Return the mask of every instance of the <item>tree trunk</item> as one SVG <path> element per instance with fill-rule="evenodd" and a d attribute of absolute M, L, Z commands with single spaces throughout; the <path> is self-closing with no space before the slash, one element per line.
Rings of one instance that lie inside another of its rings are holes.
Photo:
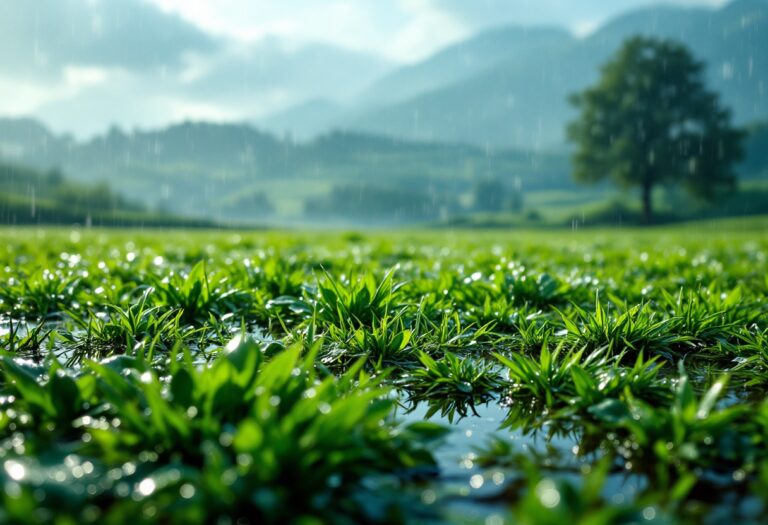
<path fill-rule="evenodd" d="M 642 199 L 643 217 L 643 221 L 645 225 L 649 225 L 653 223 L 652 214 L 652 183 L 649 181 L 645 181 L 642 186 Z"/>

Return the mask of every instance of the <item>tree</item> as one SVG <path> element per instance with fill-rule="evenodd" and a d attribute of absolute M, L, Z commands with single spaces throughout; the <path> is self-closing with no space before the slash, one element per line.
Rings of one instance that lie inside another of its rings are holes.
<path fill-rule="evenodd" d="M 497 178 L 479 180 L 475 185 L 473 192 L 473 198 L 474 208 L 479 211 L 498 212 L 504 208 L 507 196 L 507 191 L 503 181 Z"/>
<path fill-rule="evenodd" d="M 733 166 L 742 158 L 742 132 L 731 127 L 731 112 L 721 106 L 717 95 L 707 90 L 703 80 L 704 65 L 693 57 L 686 47 L 673 41 L 642 37 L 633 37 L 625 42 L 621 49 L 602 69 L 601 77 L 597 84 L 572 97 L 572 101 L 582 114 L 568 128 L 568 136 L 577 146 L 574 156 L 574 175 L 577 181 L 593 183 L 607 178 L 624 187 L 640 187 L 642 198 L 643 219 L 647 223 L 652 223 L 652 191 L 658 184 L 682 184 L 689 193 L 704 200 L 713 201 L 721 191 L 734 188 L 736 180 Z"/>

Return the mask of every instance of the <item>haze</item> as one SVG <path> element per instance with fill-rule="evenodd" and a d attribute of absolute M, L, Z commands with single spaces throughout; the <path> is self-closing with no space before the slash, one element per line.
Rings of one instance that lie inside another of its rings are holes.
<path fill-rule="evenodd" d="M 441 49 L 495 25 L 560 26 L 582 36 L 614 16 L 653 3 L 649 1 L 486 0 L 469 2 L 458 0 L 401 0 L 390 2 L 351 0 L 295 0 L 283 2 L 236 0 L 109 0 L 41 0 L 33 2 L 9 1 L 0 6 L 0 114 L 38 117 L 55 130 L 85 137 L 106 130 L 110 125 L 154 127 L 188 119 L 224 121 L 256 121 L 307 101 L 322 100 L 351 105 L 367 87 L 399 65 L 418 61 Z M 676 4 L 702 6 L 722 5 L 719 0 L 690 0 Z"/>

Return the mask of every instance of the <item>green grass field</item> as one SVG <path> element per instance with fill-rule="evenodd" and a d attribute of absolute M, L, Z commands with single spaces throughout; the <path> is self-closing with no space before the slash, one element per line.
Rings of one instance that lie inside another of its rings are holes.
<path fill-rule="evenodd" d="M 151 232 L 20 228 L 0 230 L 0 486 L 0 523 L 470 523 L 474 524 L 765 523 L 768 500 L 768 218 L 750 218 L 662 228 L 523 232 L 446 230 L 361 233 L 189 231 Z"/>

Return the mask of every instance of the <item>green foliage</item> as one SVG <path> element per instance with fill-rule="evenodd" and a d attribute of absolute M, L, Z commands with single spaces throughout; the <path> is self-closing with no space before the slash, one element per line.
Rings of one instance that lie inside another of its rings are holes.
<path fill-rule="evenodd" d="M 0 198 L 0 224 L 68 224 L 122 226 L 138 225 L 145 226 L 209 226 L 214 223 L 205 220 L 183 219 L 170 215 L 147 212 L 144 206 L 128 200 L 113 191 L 107 183 L 90 184 L 68 180 L 57 168 L 45 172 L 0 161 L 0 185 L 4 190 Z"/>
<path fill-rule="evenodd" d="M 645 360 L 641 353 L 632 367 L 619 365 L 624 359 L 624 353 L 613 357 L 604 348 L 585 354 L 585 350 L 565 350 L 562 343 L 552 353 L 546 344 L 542 347 L 538 360 L 519 354 L 502 355 L 495 354 L 496 359 L 507 369 L 509 394 L 512 398 L 531 399 L 549 409 L 564 408 L 581 411 L 586 410 L 608 399 L 621 399 L 627 396 L 638 397 L 663 404 L 668 400 L 668 384 L 658 376 L 659 364 L 656 359 Z"/>
<path fill-rule="evenodd" d="M 473 190 L 473 204 L 475 209 L 481 211 L 491 211 L 498 212 L 505 208 L 507 197 L 507 189 L 502 179 L 492 179 L 490 180 L 482 180 L 477 182 Z"/>
<path fill-rule="evenodd" d="M 106 315 L 99 316 L 92 313 L 88 319 L 81 318 L 79 314 L 71 312 L 70 316 L 76 328 L 76 333 L 68 332 L 61 336 L 80 350 L 73 357 L 73 361 L 85 357 L 105 357 L 115 353 L 125 353 L 135 351 L 146 351 L 151 354 L 156 349 L 168 352 L 175 344 L 182 342 L 193 334 L 193 329 L 182 327 L 181 320 L 184 310 L 168 309 L 162 306 L 150 307 L 147 303 L 149 297 L 154 290 L 150 288 L 145 291 L 137 303 L 124 309 L 115 305 L 106 305 L 109 311 Z"/>
<path fill-rule="evenodd" d="M 345 284 L 326 273 L 326 282 L 318 282 L 317 316 L 320 320 L 340 328 L 351 327 L 372 327 L 377 321 L 381 321 L 391 311 L 395 311 L 397 296 L 396 292 L 401 285 L 393 284 L 394 271 L 389 271 L 378 283 L 370 273 L 353 283 Z"/>
<path fill-rule="evenodd" d="M 528 485 L 526 494 L 513 510 L 516 521 L 522 525 L 556 525 L 564 523 L 583 525 L 613 525 L 641 523 L 669 523 L 654 507 L 641 508 L 639 505 L 613 504 L 605 500 L 601 493 L 606 483 L 611 463 L 605 460 L 600 462 L 581 479 L 579 484 L 543 476 L 534 468 L 528 467 Z"/>
<path fill-rule="evenodd" d="M 452 421 L 456 412 L 463 417 L 467 417 L 467 407 L 476 415 L 475 404 L 488 401 L 501 384 L 499 379 L 490 365 L 478 362 L 471 357 L 461 358 L 447 351 L 439 361 L 434 359 L 424 352 L 419 352 L 418 358 L 423 366 L 411 372 L 404 382 L 409 392 L 411 401 L 425 401 L 432 402 L 426 417 L 430 417 L 439 410 Z"/>
<path fill-rule="evenodd" d="M 756 458 L 761 456 L 749 431 L 751 424 L 746 423 L 748 409 L 744 406 L 717 407 L 717 401 L 726 389 L 728 378 L 724 376 L 716 380 L 703 396 L 697 398 L 689 378 L 683 371 L 674 389 L 674 397 L 669 408 L 656 406 L 631 398 L 626 401 L 607 400 L 590 411 L 608 428 L 622 429 L 629 434 L 633 448 L 624 451 L 625 468 L 648 473 L 658 488 L 666 490 L 676 487 L 680 499 L 696 486 L 698 473 L 703 469 L 734 471 L 740 476 L 744 469 L 752 469 Z M 627 438 L 621 433 L 612 435 L 616 447 L 621 449 L 620 440 Z"/>
<path fill-rule="evenodd" d="M 568 315 L 560 314 L 568 336 L 574 339 L 577 344 L 584 344 L 591 348 L 607 347 L 611 352 L 619 352 L 625 349 L 636 352 L 647 351 L 667 355 L 690 345 L 692 341 L 691 337 L 675 330 L 679 318 L 671 317 L 656 320 L 656 313 L 650 311 L 645 303 L 628 308 L 626 304 L 622 310 L 610 315 L 597 299 L 594 314 L 577 307 Z"/>
<path fill-rule="evenodd" d="M 344 185 L 334 186 L 329 194 L 325 196 L 308 198 L 305 202 L 304 211 L 305 215 L 311 218 L 346 218 L 358 221 L 377 222 L 383 221 L 395 223 L 406 222 L 432 221 L 438 219 L 442 211 L 455 210 L 458 206 L 455 195 L 436 195 L 427 191 L 421 191 L 410 188 L 387 187 L 374 184 L 364 184 L 360 185 Z"/>
<path fill-rule="evenodd" d="M 207 272 L 204 261 L 200 261 L 185 275 L 174 274 L 162 280 L 157 280 L 155 285 L 164 305 L 173 308 L 179 308 L 182 312 L 182 316 L 186 321 L 205 320 L 212 315 L 216 318 L 220 318 L 227 314 L 242 314 L 249 308 L 251 300 L 249 295 L 238 289 L 225 287 L 226 281 L 225 277 L 218 278 L 210 276 Z"/>
<path fill-rule="evenodd" d="M 734 166 L 742 157 L 742 133 L 731 127 L 729 111 L 721 107 L 716 94 L 706 90 L 703 79 L 705 67 L 695 59 L 684 45 L 671 41 L 638 36 L 628 39 L 612 60 L 603 67 L 601 78 L 596 85 L 573 97 L 573 101 L 581 113 L 581 117 L 569 126 L 568 135 L 578 148 L 574 156 L 574 175 L 577 180 L 595 182 L 607 178 L 625 187 L 641 187 L 644 218 L 649 224 L 652 219 L 652 189 L 658 185 L 674 183 L 683 185 L 690 193 L 711 201 L 724 189 L 732 189 L 735 184 Z"/>
<path fill-rule="evenodd" d="M 663 519 L 698 522 L 737 503 L 756 515 L 768 508 L 761 503 L 768 461 L 768 406 L 763 396 L 767 380 L 768 248 L 760 221 L 748 229 L 624 231 L 620 233 L 468 233 L 333 234 L 201 232 L 187 236 L 91 231 L 10 230 L 0 233 L 0 421 L 0 522 L 124 523 L 126 519 L 152 523 L 209 523 L 225 516 L 267 523 L 452 522 L 470 505 L 483 514 L 547 523 L 567 515 L 584 522 Z M 500 437 L 480 452 L 472 445 L 493 431 Z M 557 505 L 540 493 L 559 494 Z"/>
<path fill-rule="evenodd" d="M 167 384 L 147 364 L 126 357 L 104 362 L 87 362 L 80 378 L 71 378 L 55 368 L 44 375 L 6 358 L 1 366 L 7 382 L 6 393 L 18 397 L 8 423 L 27 435 L 26 448 L 60 456 L 60 463 L 46 468 L 65 471 L 59 483 L 42 482 L 25 472 L 37 466 L 34 457 L 5 456 L 5 469 L 13 486 L 3 519 L 17 519 L 20 505 L 13 493 L 27 495 L 27 490 L 55 494 L 72 475 L 77 478 L 72 465 L 90 465 L 85 473 L 117 468 L 117 472 L 64 508 L 42 507 L 49 512 L 62 512 L 83 521 L 108 522 L 130 514 L 141 515 L 150 520 L 205 523 L 227 516 L 269 523 L 311 519 L 346 523 L 360 520 L 385 523 L 402 519 L 384 502 L 377 510 L 360 502 L 367 489 L 362 480 L 433 464 L 424 444 L 441 436 L 443 432 L 422 423 L 400 429 L 388 416 L 393 402 L 385 399 L 387 389 L 354 366 L 338 378 L 316 376 L 313 362 L 318 348 L 301 360 L 299 347 L 287 348 L 265 364 L 264 349 L 248 340 L 234 340 L 212 367 L 195 368 L 187 359 L 171 363 Z M 48 427 L 47 435 L 34 435 L 35 428 Z M 121 486 L 129 490 L 131 498 L 123 499 Z M 88 480 L 75 481 L 76 486 L 86 487 Z"/>

